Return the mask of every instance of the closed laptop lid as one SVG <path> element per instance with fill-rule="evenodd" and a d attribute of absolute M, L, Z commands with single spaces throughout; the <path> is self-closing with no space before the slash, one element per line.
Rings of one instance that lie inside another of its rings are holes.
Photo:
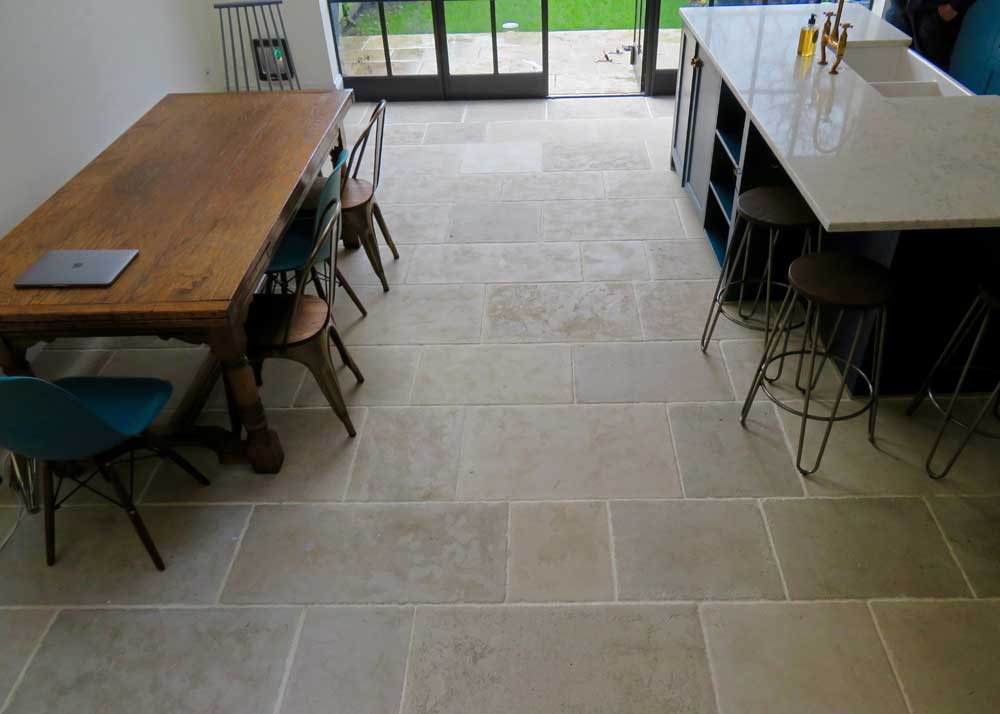
<path fill-rule="evenodd" d="M 116 279 L 138 254 L 138 250 L 126 249 L 122 250 L 60 250 L 48 251 L 14 282 L 16 288 L 66 287 L 104 287 L 112 284 Z"/>

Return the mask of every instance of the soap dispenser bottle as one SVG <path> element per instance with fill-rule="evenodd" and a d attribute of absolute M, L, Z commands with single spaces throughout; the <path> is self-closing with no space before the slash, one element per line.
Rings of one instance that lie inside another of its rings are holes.
<path fill-rule="evenodd" d="M 798 56 L 805 57 L 810 57 L 814 54 L 815 50 L 818 33 L 818 29 L 816 26 L 816 14 L 811 14 L 809 19 L 807 25 L 801 28 L 798 43 L 797 52 Z"/>

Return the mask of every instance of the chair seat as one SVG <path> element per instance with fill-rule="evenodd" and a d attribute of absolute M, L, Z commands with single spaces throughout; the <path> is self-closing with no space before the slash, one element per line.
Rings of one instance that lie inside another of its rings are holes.
<path fill-rule="evenodd" d="M 799 193 L 794 188 L 774 186 L 766 186 L 746 190 L 737 197 L 737 210 L 749 222 L 776 227 L 802 227 L 816 224 L 817 220 L 809 207 Z"/>
<path fill-rule="evenodd" d="M 789 268 L 789 282 L 798 293 L 817 303 L 837 307 L 858 309 L 879 307 L 888 303 L 892 293 L 892 279 L 888 269 L 872 260 L 859 256 L 842 253 L 827 252 L 799 257 L 792 262 Z"/>
<path fill-rule="evenodd" d="M 286 326 L 294 306 L 295 296 L 286 294 L 259 294 L 254 296 L 251 303 L 246 324 L 247 337 L 251 349 L 264 349 L 295 345 L 307 341 L 328 327 L 329 321 L 329 309 L 327 303 L 321 298 L 311 295 L 303 295 L 288 332 L 287 341 L 285 336 Z"/>
<path fill-rule="evenodd" d="M 109 426 L 124 436 L 135 436 L 146 430 L 152 423 L 170 399 L 173 389 L 170 383 L 159 379 L 139 378 L 71 377 L 57 380 L 53 383 L 72 394 Z"/>
<path fill-rule="evenodd" d="M 349 178 L 345 183 L 342 189 L 341 197 L 343 209 L 346 210 L 359 206 L 367 202 L 373 197 L 374 189 L 372 183 L 361 179 Z"/>
<path fill-rule="evenodd" d="M 291 224 L 282 238 L 277 250 L 266 270 L 269 273 L 293 271 L 298 270 L 305 266 L 310 256 L 314 241 L 312 217 L 297 219 Z M 331 246 L 328 238 L 321 249 L 321 255 L 330 255 Z"/>

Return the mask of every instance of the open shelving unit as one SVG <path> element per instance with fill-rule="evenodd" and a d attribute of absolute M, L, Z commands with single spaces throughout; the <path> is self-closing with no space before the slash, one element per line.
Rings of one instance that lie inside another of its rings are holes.
<path fill-rule="evenodd" d="M 705 230 L 714 251 L 721 265 L 731 231 L 738 188 L 744 140 L 747 130 L 747 118 L 745 112 L 728 86 L 723 82 L 721 88 L 709 179 L 709 196 L 705 211 Z"/>

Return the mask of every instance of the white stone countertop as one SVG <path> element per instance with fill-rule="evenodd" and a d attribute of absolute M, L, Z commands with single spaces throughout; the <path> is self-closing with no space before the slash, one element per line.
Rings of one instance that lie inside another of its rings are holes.
<path fill-rule="evenodd" d="M 909 38 L 858 4 L 846 4 L 843 19 L 856 25 L 850 30 L 847 51 L 839 75 L 828 75 L 829 66 L 818 66 L 820 47 L 812 58 L 797 58 L 796 49 L 799 31 L 813 11 L 817 14 L 817 25 L 822 28 L 822 11 L 835 9 L 835 4 L 812 5 L 739 6 L 680 9 L 684 25 L 698 40 L 702 59 L 715 65 L 826 229 L 832 231 L 988 227 L 1000 226 L 1000 96 L 945 96 L 887 99 L 849 66 L 852 45 L 860 52 L 865 48 L 909 45 Z M 831 64 L 835 53 L 828 51 Z"/>

